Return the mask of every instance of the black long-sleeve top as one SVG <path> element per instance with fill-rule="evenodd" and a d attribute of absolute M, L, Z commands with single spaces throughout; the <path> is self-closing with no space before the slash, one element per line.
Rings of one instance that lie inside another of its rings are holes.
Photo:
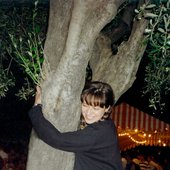
<path fill-rule="evenodd" d="M 123 170 L 122 166 L 119 147 L 118 144 L 118 140 L 116 128 L 114 124 L 110 118 L 110 120 L 100 121 L 89 125 L 82 130 L 78 130 L 73 132 L 69 132 L 61 133 L 46 119 L 45 119 L 43 115 L 41 106 L 35 106 L 29 111 L 29 115 L 32 122 L 33 127 L 37 134 L 39 138 L 52 147 L 60 149 L 65 151 L 74 152 L 75 154 L 75 159 L 74 170 Z"/>

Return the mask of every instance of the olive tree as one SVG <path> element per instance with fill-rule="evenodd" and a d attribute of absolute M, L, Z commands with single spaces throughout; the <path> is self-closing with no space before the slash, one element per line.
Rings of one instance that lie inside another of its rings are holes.
<path fill-rule="evenodd" d="M 126 10 L 122 16 L 122 21 L 133 30 L 130 30 L 131 34 L 127 41 L 122 43 L 119 45 L 117 54 L 114 54 L 112 49 L 113 41 L 119 34 L 110 33 L 113 36 L 108 36 L 103 30 L 106 25 L 116 16 L 118 9 L 125 0 L 100 0 L 96 1 L 92 0 L 71 0 L 67 1 L 59 0 L 51 0 L 47 35 L 44 50 L 44 55 L 45 61 L 43 65 L 43 71 L 45 74 L 45 79 L 41 82 L 43 111 L 45 117 L 58 129 L 63 132 L 76 130 L 78 126 L 80 117 L 80 95 L 85 83 L 86 71 L 87 66 L 89 63 L 93 73 L 92 80 L 104 81 L 110 84 L 114 90 L 116 100 L 133 84 L 138 67 L 146 46 L 143 42 L 144 37 L 143 34 L 147 24 L 147 20 L 133 21 L 133 27 L 130 19 L 131 15 Z M 48 169 L 73 169 L 74 159 L 74 154 L 55 149 L 49 146 L 39 139 L 33 129 L 31 136 L 29 147 L 29 152 L 27 166 L 27 170 Z M 122 27 L 123 31 L 126 27 Z"/>
<path fill-rule="evenodd" d="M 44 116 L 57 128 L 62 132 L 76 130 L 79 124 L 80 112 L 80 94 L 87 78 L 87 68 L 92 70 L 91 80 L 105 81 L 113 87 L 115 95 L 115 102 L 125 92 L 129 89 L 135 80 L 138 67 L 144 52 L 148 57 L 150 62 L 146 68 L 145 81 L 146 85 L 144 90 L 144 94 L 150 94 L 150 106 L 159 112 L 158 107 L 160 107 L 161 111 L 165 108 L 164 97 L 169 93 L 169 55 L 170 47 L 169 24 L 169 11 L 170 1 L 164 0 L 159 2 L 156 0 L 149 1 L 127 0 L 98 0 L 96 3 L 91 0 L 84 1 L 72 0 L 66 1 L 60 0 L 50 0 L 49 17 L 48 22 L 46 20 L 47 13 L 40 9 L 41 17 L 37 18 L 38 14 L 36 9 L 38 1 L 35 2 L 35 9 L 31 10 L 27 7 L 34 1 L 24 0 L 20 1 L 16 0 L 0 0 L 1 5 L 9 6 L 4 11 L 1 7 L 0 14 L 1 14 L 0 27 L 0 45 L 1 51 L 0 58 L 0 98 L 6 96 L 9 87 L 14 86 L 14 76 L 9 72 L 14 60 L 22 67 L 23 75 L 26 79 L 26 88 L 22 88 L 18 95 L 26 100 L 28 93 L 33 92 L 29 80 L 35 85 L 39 84 L 42 88 L 42 99 Z M 36 134 L 32 131 L 29 147 L 29 151 L 27 169 L 57 169 L 72 169 L 75 155 L 54 149 L 47 145 L 37 138 Z M 19 8 L 9 11 L 11 3 L 25 7 L 24 9 Z M 48 23 L 48 28 L 47 35 L 41 34 Z M 47 5 L 48 0 L 41 0 L 42 6 Z M 143 17 L 148 18 L 149 22 L 141 18 Z M 148 4 L 155 1 L 157 4 Z M 7 62 L 3 61 L 7 58 Z M 134 15 L 135 10 L 136 16 Z"/>

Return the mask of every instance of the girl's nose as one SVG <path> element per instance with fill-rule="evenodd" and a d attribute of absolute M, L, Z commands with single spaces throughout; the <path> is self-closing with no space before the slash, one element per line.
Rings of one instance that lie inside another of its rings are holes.
<path fill-rule="evenodd" d="M 90 105 L 87 110 L 87 114 L 91 114 L 92 107 Z"/>

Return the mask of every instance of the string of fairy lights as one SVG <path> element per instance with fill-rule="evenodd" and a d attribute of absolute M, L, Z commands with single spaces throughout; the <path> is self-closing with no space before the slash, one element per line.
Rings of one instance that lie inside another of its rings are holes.
<path fill-rule="evenodd" d="M 162 146 L 166 147 L 164 146 L 170 146 L 170 137 L 169 133 L 170 135 L 168 128 L 166 128 L 164 133 L 159 132 L 156 130 L 152 132 L 145 132 L 141 130 L 136 129 L 132 130 L 128 129 L 124 130 L 121 130 L 120 126 L 118 129 L 118 135 L 119 137 L 123 136 L 127 136 L 130 140 L 137 144 L 141 144 L 141 145 L 145 144 L 149 144 Z"/>
<path fill-rule="evenodd" d="M 125 133 L 120 133 L 117 135 L 122 136 L 127 136 L 134 142 L 138 144 L 142 144 L 146 143 L 146 140 L 141 141 L 133 139 L 135 138 L 131 136 L 130 133 L 123 132 Z"/>

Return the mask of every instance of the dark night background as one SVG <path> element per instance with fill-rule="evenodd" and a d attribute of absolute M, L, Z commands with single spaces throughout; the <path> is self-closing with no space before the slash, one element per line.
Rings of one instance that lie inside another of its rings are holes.
<path fill-rule="evenodd" d="M 23 77 L 22 73 L 15 64 L 12 68 L 16 77 L 16 85 L 15 87 L 10 89 L 7 95 L 7 97 L 1 99 L 0 102 L 0 132 L 1 138 L 7 139 L 20 138 L 28 138 L 31 128 L 31 124 L 30 122 L 27 114 L 29 109 L 30 109 L 33 104 L 33 98 L 31 98 L 27 101 L 21 101 L 14 95 L 21 86 L 23 82 Z M 152 109 L 148 107 L 149 103 L 148 102 L 148 98 L 146 97 L 141 97 L 142 93 L 142 87 L 144 83 L 144 74 L 145 66 L 147 62 L 147 59 L 145 55 L 142 60 L 137 73 L 135 82 L 129 90 L 121 96 L 117 103 L 118 104 L 122 102 L 125 102 L 137 108 L 142 111 L 147 113 L 166 122 L 166 123 L 170 123 L 169 116 L 168 114 L 170 109 L 168 103 L 169 99 L 169 95 L 166 103 L 166 110 L 162 114 L 158 112 L 154 114 Z"/>
<path fill-rule="evenodd" d="M 14 66 L 13 68 L 16 78 L 17 76 L 16 86 L 15 88 L 11 88 L 6 98 L 2 98 L 0 101 L 0 144 L 9 149 L 15 149 L 15 153 L 19 153 L 19 161 L 22 157 L 24 160 L 24 165 L 26 165 L 27 156 L 30 136 L 32 126 L 27 114 L 30 108 L 32 107 L 34 99 L 33 97 L 26 101 L 20 101 L 15 95 L 18 89 L 22 85 L 23 81 L 23 77 L 22 73 L 18 68 Z M 162 115 L 157 113 L 154 116 L 152 110 L 148 108 L 148 99 L 141 97 L 141 94 L 144 76 L 144 68 L 147 62 L 145 56 L 142 60 L 138 71 L 136 80 L 131 88 L 123 95 L 122 95 L 117 103 L 125 102 L 145 112 L 169 123 L 168 112 L 170 109 L 168 108 Z M 170 147 L 150 146 L 146 146 L 140 145 L 125 152 L 129 153 L 134 155 L 140 153 L 146 154 L 150 153 L 154 155 L 156 159 L 162 164 L 164 164 L 164 159 L 169 157 Z M 25 168 L 22 169 L 25 170 Z"/>
<path fill-rule="evenodd" d="M 164 100 L 165 100 L 166 106 L 165 104 L 165 108 L 162 113 L 159 109 L 157 110 L 156 111 L 149 107 L 149 97 L 147 96 L 142 96 L 142 91 L 145 81 L 144 83 L 145 69 L 146 64 L 147 66 L 148 61 L 147 56 L 144 56 L 142 59 L 136 75 L 136 79 L 131 88 L 125 93 L 121 96 L 118 102 L 118 103 L 123 101 L 124 102 L 128 103 L 128 104 L 137 108 L 142 111 L 159 119 L 167 123 L 170 123 L 169 115 L 170 109 L 170 94 L 168 94 Z"/>
<path fill-rule="evenodd" d="M 0 132 L 1 140 L 11 140 L 22 139 L 27 140 L 29 136 L 31 129 L 31 124 L 29 120 L 27 112 L 31 107 L 33 103 L 33 98 L 32 98 L 27 101 L 21 100 L 15 95 L 18 91 L 18 89 L 22 86 L 23 82 L 23 77 L 22 73 L 18 68 L 16 64 L 14 64 L 12 68 L 14 75 L 16 78 L 16 83 L 15 87 L 9 89 L 9 90 L 6 97 L 0 99 Z"/>
<path fill-rule="evenodd" d="M 22 137 L 24 138 L 28 136 L 30 132 L 31 126 L 27 113 L 28 111 L 31 107 L 33 103 L 33 98 L 32 98 L 28 101 L 20 101 L 15 95 L 15 94 L 22 85 L 23 83 L 23 79 L 24 75 L 22 75 L 22 73 L 15 64 L 12 64 L 12 69 L 16 78 L 16 85 L 15 87 L 10 89 L 7 95 L 7 97 L 0 99 L 0 134 L 2 138 L 11 138 Z M 170 95 L 167 96 L 165 100 L 166 102 L 166 107 L 163 113 L 161 115 L 160 111 L 154 111 L 150 108 L 148 107 L 149 103 L 148 101 L 148 97 L 141 97 L 142 95 L 142 88 L 144 84 L 144 79 L 145 67 L 148 62 L 147 57 L 148 56 L 144 56 L 142 60 L 137 73 L 135 82 L 129 90 L 121 96 L 117 103 L 118 104 L 122 102 L 125 102 L 132 106 L 133 106 L 157 118 L 166 122 L 166 123 L 170 123 L 169 115 L 170 109 L 169 103 L 170 99 Z M 14 0 L 0 0 L 0 4 L 5 6 L 11 4 L 11 2 L 18 5 L 29 4 L 34 2 L 34 0 L 20 0 L 22 1 Z M 40 0 L 38 1 L 42 3 L 42 5 L 48 6 L 49 1 L 47 0 Z M 155 114 L 152 113 L 154 112 Z"/>
<path fill-rule="evenodd" d="M 32 128 L 30 121 L 27 114 L 30 108 L 32 107 L 34 98 L 33 97 L 26 101 L 22 101 L 18 99 L 15 95 L 18 90 L 22 85 L 24 81 L 23 80 L 24 76 L 22 73 L 22 71 L 18 70 L 17 64 L 13 64 L 11 68 L 16 78 L 16 86 L 12 88 L 9 90 L 6 97 L 0 99 L 0 143 L 6 143 L 6 142 L 10 143 L 15 142 L 20 140 L 25 141 L 28 145 L 30 133 Z M 144 56 L 141 62 L 137 73 L 135 82 L 129 90 L 121 96 L 117 103 L 118 104 L 122 102 L 125 102 L 132 106 L 133 106 L 146 113 L 160 119 L 167 123 L 170 123 L 169 115 L 170 109 L 169 100 L 170 102 L 170 94 L 166 97 L 165 102 L 166 100 L 166 107 L 163 113 L 161 115 L 160 111 L 155 112 L 150 108 L 148 107 L 149 103 L 149 98 L 145 96 L 146 97 L 142 97 L 142 88 L 144 84 L 145 67 L 148 62 L 147 57 L 148 56 Z M 162 152 L 168 153 L 170 151 L 165 148 L 163 148 L 161 152 L 160 149 L 155 147 L 153 152 L 157 153 Z M 148 151 L 148 147 L 145 147 L 146 152 Z M 5 3 L 7 2 L 3 1 L 5 5 Z M 139 148 L 136 149 L 140 149 L 140 146 Z M 141 149 L 144 150 L 144 148 Z M 154 112 L 155 114 L 152 113 Z"/>

